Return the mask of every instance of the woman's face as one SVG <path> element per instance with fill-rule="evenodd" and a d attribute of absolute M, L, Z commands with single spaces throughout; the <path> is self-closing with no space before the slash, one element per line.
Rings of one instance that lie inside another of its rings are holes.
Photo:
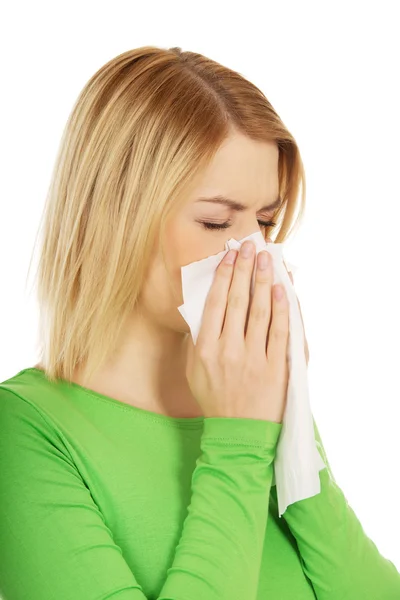
<path fill-rule="evenodd" d="M 263 208 L 277 201 L 279 194 L 278 165 L 279 153 L 276 143 L 253 141 L 239 133 L 230 135 L 222 145 L 207 168 L 195 182 L 194 188 L 183 208 L 174 216 L 170 218 L 165 230 L 164 252 L 170 275 L 164 267 L 163 259 L 159 247 L 152 260 L 140 301 L 147 317 L 162 327 L 178 332 L 190 333 L 189 327 L 177 309 L 183 302 L 181 275 L 181 267 L 225 250 L 225 242 L 232 238 L 239 240 L 264 228 L 257 221 L 270 222 L 277 206 L 272 209 Z M 215 197 L 223 196 L 244 205 L 244 210 L 238 211 L 223 204 L 198 199 Z M 217 225 L 227 224 L 225 229 L 209 229 L 206 224 Z"/>

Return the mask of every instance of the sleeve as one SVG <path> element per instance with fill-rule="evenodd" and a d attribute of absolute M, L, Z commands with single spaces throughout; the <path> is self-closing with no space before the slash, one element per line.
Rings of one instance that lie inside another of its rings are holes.
<path fill-rule="evenodd" d="M 36 407 L 13 392 L 0 387 L 0 598 L 11 600 L 145 600 L 143 589 L 130 569 L 58 433 Z M 276 446 L 282 424 L 252 419 L 207 418 L 205 422 L 201 443 L 201 452 L 192 475 L 192 495 L 181 537 L 158 600 L 254 600 L 256 595 L 268 509 L 268 503 Z"/>
<path fill-rule="evenodd" d="M 334 479 L 316 423 L 314 418 L 314 427 L 316 443 L 326 467 L 319 472 L 321 484 L 321 492 L 313 497 L 304 499 L 289 506 L 282 516 L 296 539 L 301 557 L 304 571 L 311 581 L 318 600 L 352 600 L 360 598 L 364 600 L 400 600 L 400 574 L 393 563 L 381 555 L 372 540 L 367 536 L 354 512 L 348 503 L 342 491 Z M 276 501 L 276 488 L 271 488 L 271 494 Z"/>

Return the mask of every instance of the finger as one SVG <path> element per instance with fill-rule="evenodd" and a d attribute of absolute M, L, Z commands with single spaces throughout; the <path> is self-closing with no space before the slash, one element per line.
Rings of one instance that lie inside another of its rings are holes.
<path fill-rule="evenodd" d="M 206 299 L 199 333 L 197 341 L 197 345 L 201 347 L 206 341 L 211 340 L 215 341 L 219 339 L 222 331 L 229 291 L 231 285 L 234 268 L 234 263 L 229 263 L 225 260 L 229 257 L 227 253 L 215 271 L 213 282 Z M 237 259 L 237 251 L 235 251 L 235 259 Z"/>
<path fill-rule="evenodd" d="M 255 244 L 251 242 L 251 246 L 252 253 L 246 257 L 240 251 L 237 259 L 235 265 L 232 283 L 228 294 L 228 298 L 225 319 L 223 326 L 222 336 L 230 341 L 244 341 L 246 321 L 250 302 L 250 285 L 254 267 L 255 251 Z"/>
<path fill-rule="evenodd" d="M 246 344 L 250 347 L 258 352 L 261 357 L 261 352 L 265 353 L 267 336 L 271 318 L 271 292 L 273 280 L 272 258 L 269 252 L 261 251 L 257 258 L 255 284 L 254 293 L 252 298 L 246 332 Z M 259 259 L 261 254 L 266 254 L 269 260 L 267 268 L 262 270 L 259 267 Z"/>
<path fill-rule="evenodd" d="M 267 351 L 267 358 L 272 363 L 278 374 L 281 373 L 282 375 L 286 372 L 287 350 L 287 346 L 289 334 L 289 305 L 284 286 L 280 285 L 283 291 L 283 297 L 280 301 L 276 299 L 274 293 L 272 293 L 273 300 L 272 303 L 272 317 L 271 324 L 268 336 Z M 277 287 L 274 284 L 273 290 Z"/>

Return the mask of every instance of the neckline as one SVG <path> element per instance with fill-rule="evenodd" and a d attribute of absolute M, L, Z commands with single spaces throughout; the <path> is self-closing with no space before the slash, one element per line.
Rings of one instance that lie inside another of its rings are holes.
<path fill-rule="evenodd" d="M 175 417 L 151 411 L 129 404 L 110 396 L 101 393 L 81 385 L 75 382 L 70 382 L 60 378 L 55 385 L 60 384 L 69 387 L 71 386 L 78 391 L 84 394 L 109 403 L 116 407 L 131 413 L 166 424 L 173 424 L 195 428 L 195 426 L 204 424 L 204 416 L 192 417 Z M 17 375 L 30 371 L 39 375 L 48 382 L 44 371 L 35 367 L 29 367 L 20 371 Z"/>

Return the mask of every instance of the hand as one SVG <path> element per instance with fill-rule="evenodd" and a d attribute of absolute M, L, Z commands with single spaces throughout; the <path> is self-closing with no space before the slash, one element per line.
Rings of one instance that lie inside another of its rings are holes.
<path fill-rule="evenodd" d="M 260 258 L 269 252 L 260 252 L 256 259 L 257 264 L 254 293 L 249 307 L 251 282 L 255 256 L 255 246 L 251 241 L 242 245 L 238 257 L 236 251 L 231 251 L 237 256 L 236 265 L 226 262 L 231 253 L 227 254 L 218 267 L 206 302 L 196 347 L 189 335 L 186 375 L 190 389 L 206 417 L 253 418 L 281 423 L 286 404 L 288 377 L 287 346 L 289 334 L 289 306 L 284 286 L 273 285 L 273 274 L 271 257 L 265 270 L 260 269 Z M 284 294 L 281 300 L 276 299 L 274 292 L 279 286 Z M 248 244 L 253 252 L 246 258 L 241 254 Z M 246 317 L 249 310 L 249 316 L 246 330 Z"/>

